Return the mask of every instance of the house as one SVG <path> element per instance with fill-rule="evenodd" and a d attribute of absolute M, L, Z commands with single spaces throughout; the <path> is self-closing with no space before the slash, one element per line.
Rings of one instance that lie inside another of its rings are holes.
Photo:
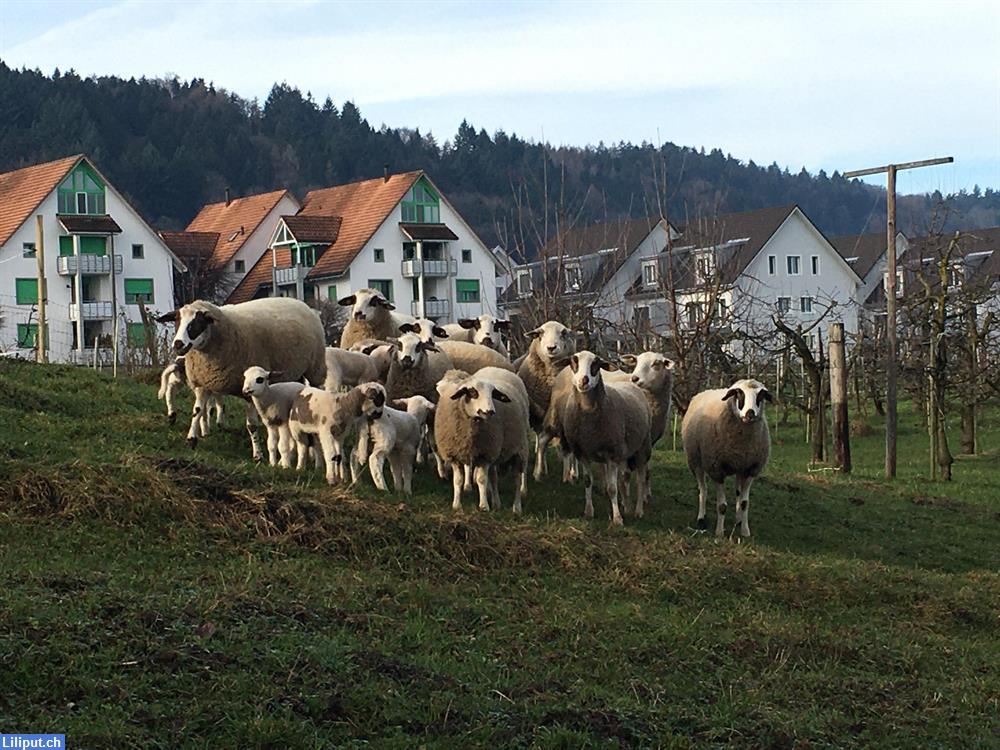
<path fill-rule="evenodd" d="M 279 217 L 296 213 L 300 204 L 288 190 L 281 190 L 241 197 L 231 198 L 227 188 L 225 201 L 205 205 L 182 232 L 161 232 L 163 239 L 179 257 L 185 258 L 191 272 L 187 278 L 178 280 L 179 305 L 196 298 L 207 297 L 219 303 L 224 302 L 268 249 L 272 230 Z"/>
<path fill-rule="evenodd" d="M 174 271 L 186 268 L 159 236 L 114 187 L 87 156 L 77 155 L 0 174 L 0 331 L 0 351 L 26 353 L 37 346 L 39 286 L 46 290 L 46 348 L 51 362 L 93 362 L 95 341 L 102 361 L 110 359 L 112 337 L 117 329 L 119 341 L 137 344 L 145 339 L 139 303 L 160 313 L 174 309 Z M 43 285 L 39 285 L 37 217 L 41 217 L 44 262 Z"/>
<path fill-rule="evenodd" d="M 382 177 L 312 191 L 306 195 L 299 212 L 283 214 L 270 228 L 269 252 L 257 261 L 230 296 L 229 302 L 242 302 L 256 297 L 284 295 L 306 300 L 335 300 L 365 286 L 379 290 L 403 312 L 444 322 L 496 311 L 494 293 L 497 270 L 494 256 L 424 171 L 391 174 L 387 171 Z"/>
<path fill-rule="evenodd" d="M 873 292 L 883 285 L 887 264 L 887 237 L 885 232 L 859 235 L 838 236 L 830 239 L 831 243 L 858 275 L 862 281 L 858 294 L 858 298 L 862 305 L 866 305 Z M 909 241 L 903 232 L 896 232 L 896 251 L 897 261 L 901 261 L 909 248 Z"/>

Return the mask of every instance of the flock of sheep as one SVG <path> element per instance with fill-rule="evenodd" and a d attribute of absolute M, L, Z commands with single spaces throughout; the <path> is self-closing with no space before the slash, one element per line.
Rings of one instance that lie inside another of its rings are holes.
<path fill-rule="evenodd" d="M 657 351 L 620 357 L 631 373 L 591 352 L 577 349 L 577 333 L 552 320 L 527 333 L 531 342 L 525 355 L 511 362 L 502 338 L 510 323 L 487 315 L 443 326 L 396 313 L 392 304 L 374 289 L 362 289 L 338 302 L 352 310 L 338 347 L 326 347 L 319 316 L 303 302 L 288 298 L 270 298 L 220 307 L 204 301 L 193 302 L 159 319 L 177 324 L 172 346 L 178 358 L 162 372 L 160 394 L 174 422 L 176 389 L 185 382 L 196 394 L 188 440 L 192 446 L 208 433 L 211 421 L 222 422 L 222 396 L 246 398 L 246 422 L 255 461 L 266 456 L 257 441 L 261 422 L 267 433 L 266 455 L 270 464 L 304 471 L 311 458 L 330 484 L 346 481 L 345 458 L 350 464 L 351 483 L 359 482 L 366 464 L 376 488 L 387 490 L 383 469 L 387 459 L 396 491 L 410 496 L 414 464 L 433 460 L 441 480 L 451 472 L 454 509 L 460 509 L 463 490 L 477 489 L 480 510 L 500 508 L 500 471 L 510 470 L 514 477 L 513 510 L 520 513 L 532 462 L 529 434 L 535 432 L 533 475 L 538 480 L 546 471 L 546 446 L 556 439 L 563 457 L 563 479 L 584 478 L 586 516 L 593 517 L 593 465 L 600 464 L 614 524 L 622 524 L 622 508 L 640 518 L 651 497 L 649 463 L 652 449 L 665 433 L 671 414 L 674 363 Z M 736 476 L 736 522 L 743 537 L 749 536 L 749 489 L 768 461 L 770 442 L 763 407 L 772 396 L 757 380 L 740 380 L 727 389 L 704 391 L 692 399 L 681 426 L 685 453 L 699 490 L 698 527 L 704 530 L 709 479 L 716 485 L 717 536 L 723 536 L 727 506 L 723 480 Z M 354 448 L 345 456 L 345 446 L 353 438 Z"/>

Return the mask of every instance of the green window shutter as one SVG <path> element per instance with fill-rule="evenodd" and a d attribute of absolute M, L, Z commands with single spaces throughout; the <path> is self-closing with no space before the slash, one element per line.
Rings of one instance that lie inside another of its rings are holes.
<path fill-rule="evenodd" d="M 127 326 L 127 341 L 129 346 L 136 347 L 143 347 L 146 343 L 146 333 L 144 323 L 134 323 L 130 322 Z"/>
<path fill-rule="evenodd" d="M 37 347 L 37 343 L 38 325 L 34 323 L 30 324 L 17 324 L 17 344 L 19 348 L 33 348 Z M 46 350 L 50 349 L 49 325 L 46 325 L 45 329 L 46 333 Z"/>
<path fill-rule="evenodd" d="M 459 303 L 476 303 L 480 302 L 480 286 L 478 280 L 469 280 L 457 279 L 456 284 L 457 295 Z"/>
<path fill-rule="evenodd" d="M 125 302 L 129 304 L 137 304 L 140 302 L 150 304 L 154 302 L 154 288 L 152 279 L 124 279 Z"/>
<path fill-rule="evenodd" d="M 73 243 L 73 237 L 64 235 L 59 237 L 59 254 L 62 256 L 70 256 L 74 254 Z"/>
<path fill-rule="evenodd" d="M 18 278 L 15 280 L 16 304 L 34 304 L 38 302 L 38 280 L 34 278 Z"/>
<path fill-rule="evenodd" d="M 327 297 L 329 300 L 336 301 L 338 300 L 337 291 L 337 285 L 330 285 L 327 290 Z"/>
<path fill-rule="evenodd" d="M 106 255 L 106 238 L 95 236 L 81 236 L 81 254 Z"/>

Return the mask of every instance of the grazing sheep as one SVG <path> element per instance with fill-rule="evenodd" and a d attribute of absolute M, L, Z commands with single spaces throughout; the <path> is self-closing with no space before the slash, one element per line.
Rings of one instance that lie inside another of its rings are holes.
<path fill-rule="evenodd" d="M 323 388 L 331 392 L 336 392 L 345 387 L 350 388 L 365 382 L 370 382 L 378 379 L 378 368 L 375 362 L 369 355 L 333 347 L 327 347 L 325 351 L 326 375 Z"/>
<path fill-rule="evenodd" d="M 560 440 L 565 449 L 580 461 L 586 480 L 585 492 L 587 517 L 593 517 L 592 491 L 593 481 L 590 463 L 594 462 L 604 464 L 607 493 L 611 501 L 613 523 L 620 526 L 623 522 L 618 502 L 620 472 L 627 469 L 634 473 L 638 487 L 635 516 L 642 517 L 645 495 L 646 468 L 651 454 L 650 437 L 650 414 L 645 396 L 636 385 L 626 382 L 604 382 L 601 370 L 616 370 L 617 366 L 600 358 L 591 352 L 583 350 L 569 358 L 573 389 L 558 405 L 559 411 Z"/>
<path fill-rule="evenodd" d="M 338 301 L 339 305 L 352 307 L 351 316 L 341 336 L 340 347 L 349 350 L 353 344 L 364 339 L 376 339 L 383 340 L 393 338 L 400 333 L 399 326 L 406 322 L 411 322 L 413 318 L 400 313 L 394 313 L 395 307 L 378 290 L 364 288 Z"/>
<path fill-rule="evenodd" d="M 556 321 L 548 321 L 525 335 L 532 339 L 528 351 L 517 370 L 518 375 L 524 383 L 529 396 L 531 427 L 537 432 L 542 430 L 544 419 L 549 407 L 552 389 L 555 379 L 562 367 L 555 364 L 572 355 L 576 350 L 576 333 Z M 545 458 L 545 450 L 548 440 L 543 442 L 540 434 L 536 440 L 536 458 L 534 474 L 537 481 L 546 469 Z"/>
<path fill-rule="evenodd" d="M 173 319 L 178 323 L 172 346 L 177 354 L 185 357 L 185 369 L 189 385 L 195 390 L 195 404 L 187 441 L 194 447 L 199 436 L 204 435 L 207 422 L 207 400 L 208 396 L 241 395 L 245 368 L 255 365 L 271 370 L 281 370 L 283 380 L 294 381 L 305 378 L 314 383 L 322 383 L 326 374 L 324 329 L 318 315 L 303 302 L 289 298 L 266 298 L 220 307 L 205 301 L 196 301 L 158 319 L 161 323 Z M 256 408 L 247 403 L 247 427 L 255 461 L 262 457 L 257 441 L 256 427 L 259 423 Z"/>
<path fill-rule="evenodd" d="M 515 479 L 514 512 L 521 513 L 522 497 L 526 490 L 526 470 L 528 458 L 528 398 L 522 382 L 511 372 L 497 368 L 484 368 L 470 377 L 458 371 L 449 372 L 439 385 L 441 396 L 434 418 L 435 435 L 438 441 L 438 450 L 443 460 L 451 464 L 453 481 L 453 509 L 460 510 L 465 466 L 472 466 L 479 489 L 479 506 L 481 510 L 490 510 L 488 496 L 492 496 L 494 509 L 499 509 L 498 469 L 508 465 L 514 469 Z"/>
<path fill-rule="evenodd" d="M 424 425 L 415 415 L 386 404 L 385 391 L 383 386 L 377 384 L 378 392 L 365 400 L 362 413 L 367 421 L 367 427 L 361 431 L 357 449 L 352 455 L 351 467 L 352 483 L 356 483 L 360 477 L 360 467 L 366 456 L 370 474 L 376 487 L 383 492 L 387 490 L 383 472 L 384 460 L 389 460 L 395 490 L 409 497 L 412 495 L 412 482 L 413 466 Z M 371 448 L 370 456 L 368 452 L 369 443 Z"/>
<path fill-rule="evenodd" d="M 379 398 L 384 402 L 384 391 L 379 383 L 366 383 L 355 387 L 345 393 L 334 394 L 322 389 L 305 386 L 295 398 L 290 411 L 289 426 L 291 435 L 298 445 L 298 456 L 297 469 L 305 469 L 306 455 L 316 439 L 319 441 L 325 468 L 327 482 L 332 485 L 344 477 L 342 449 L 344 442 L 356 426 L 366 407 L 369 400 L 373 402 Z"/>
<path fill-rule="evenodd" d="M 498 351 L 482 345 L 467 342 L 446 340 L 437 342 L 438 348 L 450 357 L 454 368 L 468 372 L 473 373 L 485 367 L 495 367 L 514 372 L 514 368 L 508 359 Z"/>
<path fill-rule="evenodd" d="M 393 354 L 393 344 L 389 342 L 375 339 L 364 339 L 355 343 L 350 347 L 349 351 L 366 354 L 372 359 L 376 367 L 377 377 L 378 382 L 385 383 Z"/>
<path fill-rule="evenodd" d="M 511 321 L 501 320 L 487 313 L 474 318 L 461 319 L 456 323 L 443 326 L 450 341 L 461 341 L 478 344 L 494 349 L 505 357 L 508 357 L 508 352 L 502 338 L 501 333 L 509 333 Z"/>
<path fill-rule="evenodd" d="M 742 537 L 750 537 L 748 517 L 750 486 L 768 462 L 770 450 L 769 430 L 764 414 L 764 404 L 773 398 L 763 384 L 753 378 L 736 381 L 730 388 L 703 391 L 692 398 L 682 423 L 682 438 L 689 467 L 698 484 L 699 494 L 698 528 L 706 529 L 707 478 L 716 483 L 717 511 L 716 537 L 723 537 L 727 507 L 724 482 L 729 475 L 735 475 L 737 494 L 736 519 Z"/>
<path fill-rule="evenodd" d="M 158 400 L 165 400 L 167 411 L 167 417 L 170 424 L 175 424 L 177 415 L 175 405 L 176 394 L 180 387 L 187 384 L 186 373 L 184 367 L 184 357 L 177 357 L 174 362 L 166 366 L 161 374 L 160 385 L 157 396 Z M 215 422 L 217 426 L 221 426 L 223 422 L 223 407 L 222 400 L 212 396 L 206 397 L 209 418 L 206 423 L 211 421 L 211 413 L 215 411 Z"/>
<path fill-rule="evenodd" d="M 386 389 L 390 399 L 407 398 L 414 395 L 421 395 L 434 403 L 438 400 L 436 385 L 447 370 L 452 369 L 450 358 L 439 350 L 435 342 L 423 341 L 417 333 L 408 332 L 400 335 L 394 343 L 394 351 L 386 381 Z"/>
<path fill-rule="evenodd" d="M 267 445 L 269 462 L 272 467 L 280 462 L 281 468 L 290 468 L 292 464 L 292 453 L 294 446 L 288 423 L 293 402 L 303 388 L 303 384 L 295 382 L 279 382 L 272 384 L 270 379 L 280 377 L 281 373 L 255 366 L 246 369 L 244 376 L 243 395 L 251 400 L 263 421 L 267 431 Z"/>

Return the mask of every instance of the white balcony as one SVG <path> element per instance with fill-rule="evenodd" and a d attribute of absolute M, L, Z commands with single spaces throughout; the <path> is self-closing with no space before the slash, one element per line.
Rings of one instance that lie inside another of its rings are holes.
<path fill-rule="evenodd" d="M 274 283 L 279 286 L 291 285 L 295 285 L 306 276 L 311 269 L 303 266 L 294 266 L 287 268 L 278 268 L 273 270 L 274 276 Z"/>
<path fill-rule="evenodd" d="M 450 312 L 450 304 L 448 300 L 425 300 L 424 317 L 431 318 L 435 318 L 448 317 Z M 420 305 L 418 301 L 411 302 L 411 314 L 418 318 L 421 314 Z"/>
<path fill-rule="evenodd" d="M 74 303 L 69 305 L 69 316 L 70 320 L 75 322 L 79 320 L 82 311 L 82 320 L 109 320 L 113 318 L 113 307 L 111 302 L 107 301 L 100 301 L 96 302 L 84 302 L 82 305 Z"/>
<path fill-rule="evenodd" d="M 440 277 L 453 276 L 457 275 L 457 262 L 455 259 L 439 260 L 434 260 L 426 259 L 422 261 L 416 259 L 402 260 L 402 276 L 405 278 L 412 278 L 421 276 L 428 277 Z"/>
<path fill-rule="evenodd" d="M 105 255 L 98 255 L 84 254 L 80 256 L 58 256 L 57 261 L 57 271 L 59 275 L 68 276 L 76 275 L 78 267 L 83 275 L 106 275 L 111 273 L 111 256 Z M 114 271 L 116 275 L 120 275 L 123 269 L 122 256 L 115 254 L 114 259 Z"/>

